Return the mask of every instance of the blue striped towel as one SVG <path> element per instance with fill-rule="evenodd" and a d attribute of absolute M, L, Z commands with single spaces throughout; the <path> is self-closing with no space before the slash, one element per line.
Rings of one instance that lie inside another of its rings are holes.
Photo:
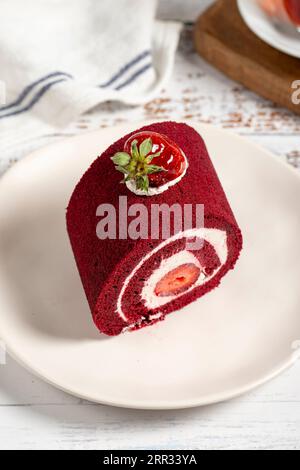
<path fill-rule="evenodd" d="M 116 100 L 129 104 L 138 105 L 151 100 L 166 83 L 170 76 L 180 31 L 180 24 L 173 22 L 163 22 L 155 21 L 156 0 L 25 0 L 1 0 L 0 59 L 0 158 L 11 158 L 27 147 L 28 143 L 40 136 L 53 133 L 67 125 L 83 113 L 87 112 L 98 104 L 108 100 Z"/>

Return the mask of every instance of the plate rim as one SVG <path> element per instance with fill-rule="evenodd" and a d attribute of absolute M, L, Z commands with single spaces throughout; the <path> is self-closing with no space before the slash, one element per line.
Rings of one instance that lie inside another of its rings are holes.
<path fill-rule="evenodd" d="M 12 358 L 21 366 L 26 370 L 49 385 L 71 396 L 96 404 L 126 409 L 156 411 L 165 411 L 190 409 L 207 406 L 229 401 L 242 396 L 250 392 L 271 381 L 295 365 L 296 360 L 292 354 L 290 359 L 282 363 L 280 367 L 274 369 L 268 374 L 263 376 L 259 379 L 250 383 L 246 386 L 242 387 L 237 387 L 230 392 L 217 394 L 208 396 L 201 399 L 183 400 L 175 400 L 171 403 L 163 401 L 157 401 L 152 405 L 150 401 L 134 403 L 128 400 L 116 400 L 102 399 L 76 391 L 70 387 L 65 387 L 49 378 L 44 374 L 33 368 L 19 357 L 15 355 L 8 345 L 6 350 Z"/>
<path fill-rule="evenodd" d="M 200 399 L 171 399 L 169 402 L 156 400 L 154 404 L 150 399 L 145 402 L 132 400 L 114 400 L 93 396 L 93 393 L 86 394 L 79 391 L 75 387 L 62 385 L 30 363 L 23 358 L 20 352 L 16 352 L 10 341 L 2 331 L 2 322 L 0 322 L 0 338 L 4 341 L 6 350 L 11 357 L 19 364 L 35 376 L 54 387 L 68 394 L 90 402 L 105 405 L 128 409 L 151 410 L 173 410 L 186 409 L 205 406 L 230 400 L 245 394 L 270 381 L 295 364 L 299 356 L 291 348 L 291 353 L 274 368 L 256 380 L 250 381 L 248 385 L 233 388 L 229 391 L 224 392 L 213 395 L 204 396 Z M 268 158 L 271 158 L 275 164 L 279 165 L 291 174 L 299 178 L 300 184 L 300 174 L 297 170 L 280 159 L 274 154 L 257 143 L 251 141 L 244 136 L 238 134 L 232 130 L 225 129 L 219 126 L 198 122 L 194 120 L 172 120 L 175 122 L 182 122 L 200 129 L 222 133 L 240 141 L 245 142 L 253 148 L 258 150 Z M 4 173 L 0 179 L 0 189 L 5 179 L 13 172 L 15 168 L 24 165 L 38 157 L 43 150 L 62 145 L 71 141 L 80 139 L 92 134 L 97 135 L 107 129 L 97 129 L 73 136 L 69 137 L 65 137 L 49 145 L 42 146 L 27 155 L 17 162 Z M 152 120 L 131 122 L 109 127 L 121 130 L 129 127 L 138 128 L 156 122 L 163 122 L 166 120 L 160 119 Z"/>

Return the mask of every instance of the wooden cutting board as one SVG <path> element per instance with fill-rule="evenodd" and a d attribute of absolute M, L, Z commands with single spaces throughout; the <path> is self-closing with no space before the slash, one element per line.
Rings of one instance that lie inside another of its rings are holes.
<path fill-rule="evenodd" d="M 236 0 L 219 0 L 200 16 L 195 25 L 194 36 L 196 49 L 204 58 L 231 78 L 266 98 L 299 114 L 300 114 L 300 104 L 293 104 L 292 95 L 295 91 L 292 87 L 292 83 L 296 80 L 300 80 L 300 60 L 287 55 L 271 47 L 258 38 L 246 25 L 239 13 Z"/>

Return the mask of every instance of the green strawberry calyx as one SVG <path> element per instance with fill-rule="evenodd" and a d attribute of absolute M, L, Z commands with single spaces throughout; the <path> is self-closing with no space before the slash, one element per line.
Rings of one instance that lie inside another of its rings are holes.
<path fill-rule="evenodd" d="M 156 165 L 152 163 L 153 159 L 161 155 L 161 151 L 153 154 L 151 154 L 153 144 L 151 138 L 147 138 L 141 142 L 140 146 L 138 148 L 138 140 L 132 140 L 130 154 L 126 152 L 118 152 L 111 157 L 117 171 L 121 172 L 124 176 L 122 183 L 125 183 L 132 180 L 135 184 L 137 189 L 141 190 L 147 193 L 149 189 L 149 179 L 148 175 L 159 172 L 166 171 L 163 167 Z"/>

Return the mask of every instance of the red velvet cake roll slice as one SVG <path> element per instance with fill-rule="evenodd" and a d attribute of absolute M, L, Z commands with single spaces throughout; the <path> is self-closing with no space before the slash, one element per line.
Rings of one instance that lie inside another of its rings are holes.
<path fill-rule="evenodd" d="M 73 251 L 95 324 L 102 333 L 113 336 L 128 330 L 134 330 L 163 320 L 166 315 L 191 303 L 218 286 L 223 276 L 234 267 L 242 248 L 242 235 L 207 151 L 204 141 L 194 128 L 182 123 L 166 122 L 147 126 L 121 138 L 96 159 L 75 188 L 67 210 L 67 227 Z M 160 223 L 165 209 L 169 216 L 168 230 Z M 203 223 L 199 224 L 199 208 L 201 204 L 204 209 Z M 189 223 L 184 223 L 187 209 Z M 124 176 L 124 184 L 119 184 Z M 103 233 L 104 225 L 107 230 Z"/>

